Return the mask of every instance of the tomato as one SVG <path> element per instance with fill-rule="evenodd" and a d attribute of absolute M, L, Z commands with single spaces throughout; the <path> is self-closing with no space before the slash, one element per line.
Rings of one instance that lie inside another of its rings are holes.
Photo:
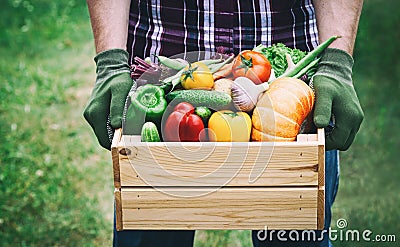
<path fill-rule="evenodd" d="M 212 114 L 210 118 L 208 123 L 209 133 L 209 137 L 210 141 L 225 142 L 248 142 L 250 139 L 251 129 L 252 125 L 250 117 L 247 113 L 243 112 L 235 112 L 228 110 L 221 110 L 223 111 L 218 111 Z"/>
<path fill-rule="evenodd" d="M 235 59 L 232 68 L 232 72 L 235 78 L 243 76 L 248 78 L 256 84 L 260 84 L 264 82 L 268 81 L 271 73 L 271 65 L 268 59 L 262 54 L 258 52 L 249 50 L 242 51 Z"/>
<path fill-rule="evenodd" d="M 184 89 L 210 89 L 214 86 L 214 81 L 213 76 L 210 70 L 204 63 L 200 62 L 196 62 L 187 66 L 180 79 L 181 79 L 181 84 Z"/>
<path fill-rule="evenodd" d="M 188 141 L 195 142 L 199 141 L 204 139 L 204 125 L 202 119 L 198 115 L 194 114 L 195 109 L 192 105 L 186 102 L 182 102 L 175 106 L 174 110 L 168 117 L 163 128 L 163 138 L 165 141 L 182 142 Z"/>

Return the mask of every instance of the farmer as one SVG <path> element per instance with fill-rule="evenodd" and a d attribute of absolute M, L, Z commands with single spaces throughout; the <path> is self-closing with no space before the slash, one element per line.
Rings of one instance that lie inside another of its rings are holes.
<path fill-rule="evenodd" d="M 363 113 L 352 83 L 353 50 L 359 18 L 362 7 L 362 0 L 335 1 L 331 0 L 274 0 L 270 1 L 254 0 L 250 1 L 216 0 L 201 1 L 123 0 L 87 0 L 89 9 L 96 50 L 97 79 L 92 94 L 83 114 L 93 129 L 101 146 L 110 150 L 110 137 L 107 128 L 108 114 L 112 128 L 120 128 L 125 99 L 134 82 L 131 81 L 129 66 L 134 56 L 147 57 L 155 54 L 167 56 L 192 51 L 215 52 L 217 47 L 223 47 L 225 51 L 237 54 L 242 50 L 251 49 L 260 44 L 269 45 L 280 42 L 290 47 L 310 51 L 319 43 L 334 35 L 342 35 L 323 54 L 313 82 L 316 95 L 314 122 L 317 127 L 328 127 L 334 114 L 334 129 L 326 139 L 326 184 L 325 229 L 329 227 L 331 220 L 331 207 L 337 191 L 339 170 L 338 150 L 346 150 L 351 145 L 363 119 Z M 194 231 L 124 231 L 118 232 L 114 231 L 114 246 L 193 246 Z M 330 246 L 328 235 L 324 234 L 324 241 L 306 242 L 282 242 L 275 238 L 268 244 L 257 237 L 258 231 L 252 231 L 253 246 Z"/>

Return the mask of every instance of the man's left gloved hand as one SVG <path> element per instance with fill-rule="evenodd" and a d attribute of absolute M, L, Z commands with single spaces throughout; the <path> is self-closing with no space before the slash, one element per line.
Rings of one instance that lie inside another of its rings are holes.
<path fill-rule="evenodd" d="M 84 116 L 93 129 L 101 146 L 109 150 L 110 150 L 111 146 L 110 138 L 113 133 L 109 133 L 107 124 L 111 125 L 113 129 L 121 128 L 122 124 L 123 112 L 126 98 L 131 88 L 135 85 L 130 76 L 130 69 L 128 63 L 128 54 L 125 50 L 119 49 L 110 49 L 97 54 L 95 58 L 97 76 L 95 85 L 88 103 L 84 110 Z M 108 117 L 110 122 L 108 122 Z"/>
<path fill-rule="evenodd" d="M 316 73 L 312 81 L 316 96 L 316 101 L 314 113 L 314 122 L 316 126 L 320 128 L 327 127 L 330 122 L 333 113 L 334 119 L 334 126 L 332 131 L 326 138 L 326 150 L 336 149 L 344 151 L 348 149 L 352 143 L 364 117 L 364 115 L 352 83 L 352 74 L 353 58 L 347 53 L 338 49 L 328 48 L 322 56 Z"/>

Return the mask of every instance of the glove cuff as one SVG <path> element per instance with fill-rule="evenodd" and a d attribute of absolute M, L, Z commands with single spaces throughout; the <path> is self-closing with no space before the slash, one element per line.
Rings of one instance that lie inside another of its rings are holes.
<path fill-rule="evenodd" d="M 346 52 L 342 50 L 334 48 L 327 48 L 321 57 L 316 74 L 313 76 L 318 76 L 320 75 L 337 80 L 338 81 L 346 83 L 352 86 L 352 69 L 354 62 L 353 58 Z"/>
<path fill-rule="evenodd" d="M 130 73 L 130 68 L 128 64 L 128 52 L 122 49 L 111 49 L 99 53 L 95 56 L 94 60 L 96 64 L 96 68 L 97 78 L 96 83 L 100 83 L 104 82 L 117 75 L 124 73 Z"/>

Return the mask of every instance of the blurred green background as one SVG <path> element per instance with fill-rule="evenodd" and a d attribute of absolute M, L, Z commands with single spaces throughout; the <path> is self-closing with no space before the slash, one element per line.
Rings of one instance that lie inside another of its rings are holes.
<path fill-rule="evenodd" d="M 93 134 L 81 115 L 94 82 L 94 48 L 88 14 L 85 1 L 15 0 L 3 0 L 0 4 L 0 135 L 1 139 L 0 152 L 0 246 L 110 246 L 112 237 L 113 192 L 111 159 L 108 153 L 99 147 Z M 400 126 L 400 64 L 397 58 L 400 51 L 397 42 L 400 38 L 400 16 L 397 11 L 400 7 L 400 0 L 365 0 L 354 57 L 356 61 L 354 79 L 356 88 L 365 113 L 365 119 L 354 143 L 348 151 L 341 153 L 341 176 L 339 193 L 334 208 L 333 229 L 337 229 L 335 220 L 342 218 L 347 220 L 349 229 L 361 230 L 369 229 L 375 234 L 397 234 L 397 243 L 357 242 L 336 241 L 334 246 L 399 246 L 400 239 L 400 174 L 398 166 L 399 135 L 396 129 Z M 196 236 L 196 246 L 251 246 L 249 231 L 197 231 Z"/>

